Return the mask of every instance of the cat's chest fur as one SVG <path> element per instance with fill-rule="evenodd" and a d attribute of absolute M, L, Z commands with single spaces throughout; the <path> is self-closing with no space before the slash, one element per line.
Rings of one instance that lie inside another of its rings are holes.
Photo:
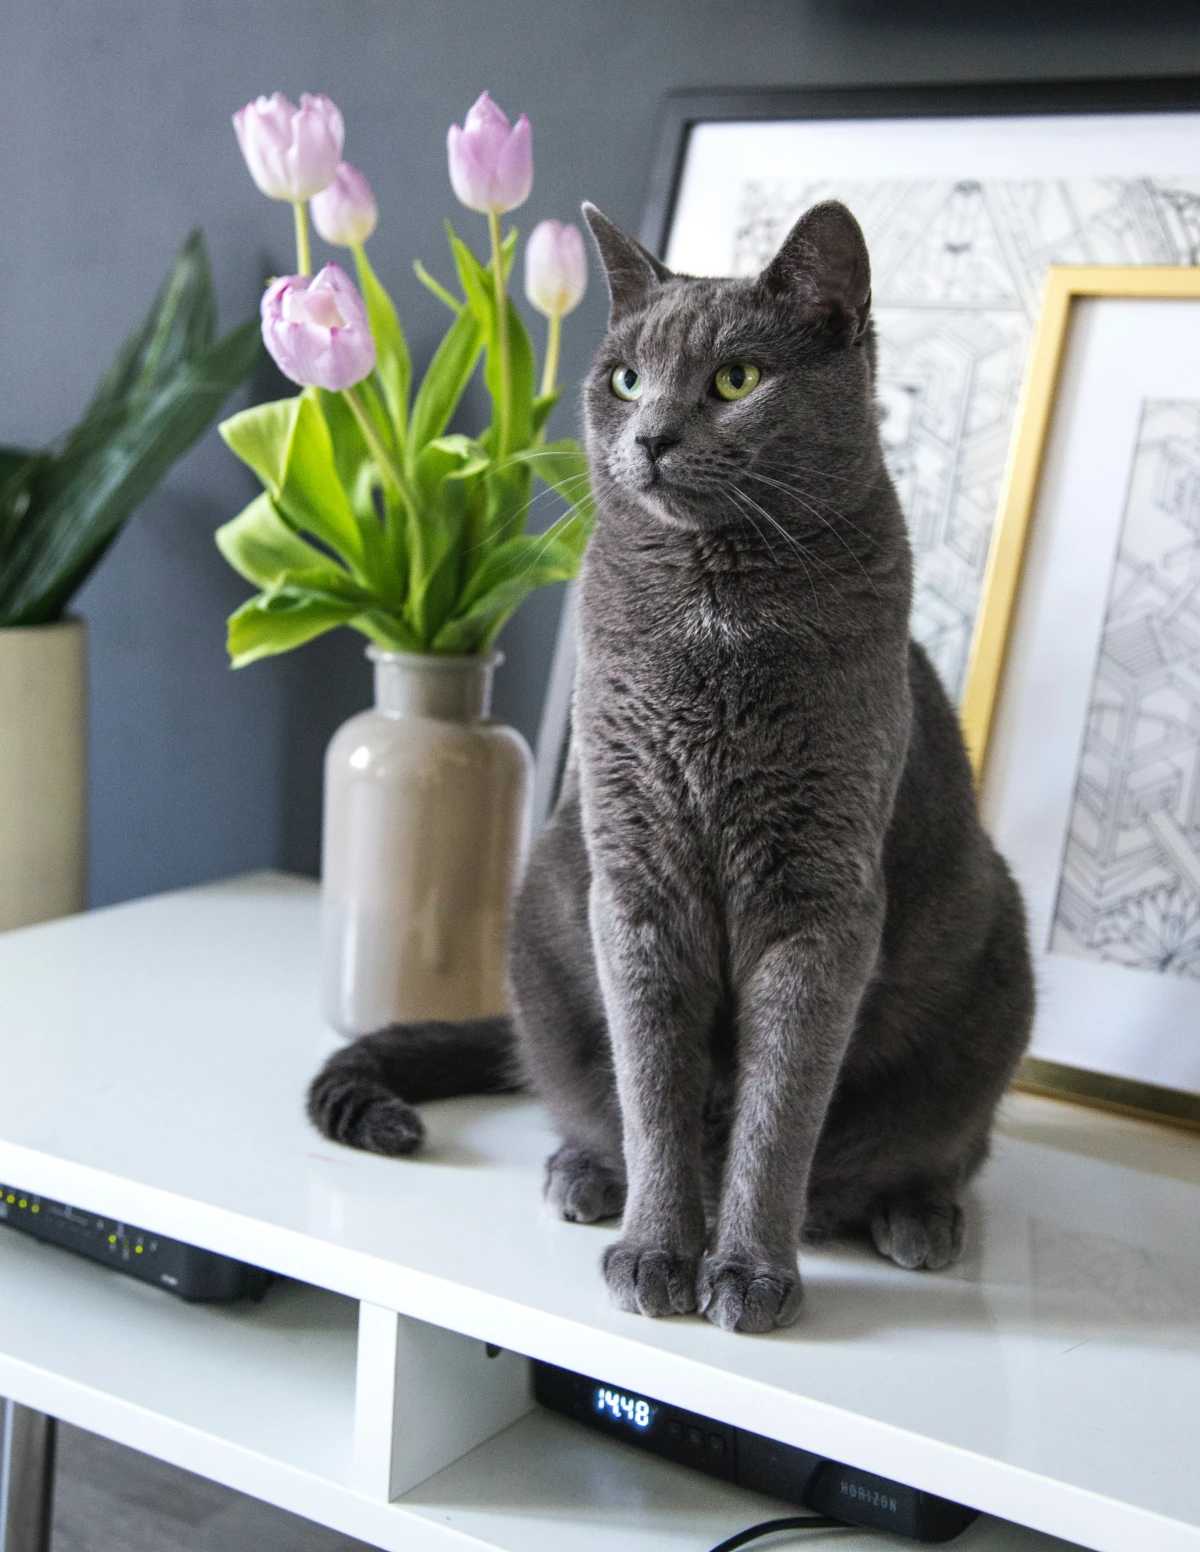
<path fill-rule="evenodd" d="M 741 849 L 745 835 L 798 836 L 814 819 L 854 811 L 856 824 L 878 810 L 889 779 L 864 781 L 864 772 L 882 772 L 880 755 L 902 746 L 905 713 L 902 675 L 886 662 L 901 659 L 904 645 L 847 627 L 832 637 L 803 581 L 745 547 L 679 554 L 683 546 L 633 558 L 600 540 L 589 559 L 581 589 L 581 652 L 575 721 L 592 825 L 615 834 L 642 827 L 677 830 L 682 826 L 707 852 Z"/>

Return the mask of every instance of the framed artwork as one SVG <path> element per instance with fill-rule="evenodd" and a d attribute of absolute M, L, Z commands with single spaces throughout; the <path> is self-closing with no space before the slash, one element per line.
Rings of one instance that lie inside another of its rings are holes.
<path fill-rule="evenodd" d="M 687 273 L 749 275 L 763 268 L 798 215 L 818 200 L 840 198 L 862 224 L 871 254 L 883 436 L 889 465 L 908 520 L 917 566 L 913 627 L 957 702 L 961 700 L 1001 482 L 1046 270 L 1051 264 L 1190 265 L 1200 260 L 1200 80 L 1175 80 L 671 95 L 666 99 L 641 239 L 671 266 Z"/>
<path fill-rule="evenodd" d="M 848 204 L 863 225 L 872 259 L 882 430 L 888 462 L 908 521 L 917 564 L 913 628 L 960 704 L 1004 469 L 1046 270 L 1051 264 L 1190 265 L 1200 262 L 1200 79 L 1156 80 L 670 94 L 664 101 L 640 236 L 647 247 L 685 273 L 744 275 L 761 269 L 800 212 L 816 201 L 837 196 Z M 574 653 L 571 609 L 564 615 L 539 746 L 536 816 L 543 819 L 557 791 Z"/>
<path fill-rule="evenodd" d="M 1039 987 L 1040 1014 L 1022 1077 L 1023 1085 L 1200 1127 L 1200 268 L 1061 267 L 1049 274 L 988 568 L 961 715 L 982 785 L 984 819 L 1025 892 Z"/>

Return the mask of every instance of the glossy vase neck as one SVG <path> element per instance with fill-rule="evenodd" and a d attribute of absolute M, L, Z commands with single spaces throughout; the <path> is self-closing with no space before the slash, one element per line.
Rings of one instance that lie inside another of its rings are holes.
<path fill-rule="evenodd" d="M 454 657 L 388 652 L 372 646 L 366 650 L 374 665 L 375 705 L 378 712 L 389 717 L 419 717 L 458 722 L 477 722 L 489 716 L 493 673 L 503 656 L 496 652 L 473 656 Z"/>

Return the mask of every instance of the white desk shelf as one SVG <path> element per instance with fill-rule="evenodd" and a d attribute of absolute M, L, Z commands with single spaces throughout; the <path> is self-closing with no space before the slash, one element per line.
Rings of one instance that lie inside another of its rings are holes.
<path fill-rule="evenodd" d="M 1030 1098 L 1009 1101 L 991 1162 L 976 1190 L 967 1259 L 938 1276 L 902 1272 L 855 1245 L 806 1253 L 807 1309 L 796 1328 L 765 1339 L 725 1334 L 698 1320 L 649 1322 L 609 1308 L 595 1265 L 611 1231 L 553 1223 L 540 1208 L 541 1163 L 551 1141 L 537 1106 L 516 1098 L 428 1106 L 430 1149 L 411 1161 L 371 1159 L 321 1142 L 301 1114 L 304 1086 L 332 1042 L 316 1014 L 316 891 L 300 881 L 265 876 L 123 907 L 0 937 L 0 1179 L 266 1266 L 314 1286 L 276 1289 L 258 1309 L 201 1310 L 0 1230 L 0 1391 L 387 1548 L 606 1552 L 619 1525 L 632 1552 L 699 1552 L 773 1506 L 535 1412 L 392 1502 L 364 1490 L 353 1450 L 355 1300 L 553 1361 L 952 1497 L 1099 1552 L 1200 1552 L 1200 1147 L 1192 1137 Z M 969 1552 L 1054 1545 L 1033 1532 L 984 1520 L 953 1545 Z M 879 1537 L 837 1535 L 839 1547 L 879 1546 Z"/>

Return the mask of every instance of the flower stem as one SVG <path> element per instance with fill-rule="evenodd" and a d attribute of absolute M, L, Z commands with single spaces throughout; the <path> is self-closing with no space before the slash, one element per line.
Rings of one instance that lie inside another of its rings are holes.
<path fill-rule="evenodd" d="M 305 201 L 294 201 L 293 206 L 297 255 L 298 274 L 309 277 L 312 272 L 310 242 Z"/>
<path fill-rule="evenodd" d="M 499 458 L 507 457 L 510 450 L 512 379 L 508 311 L 499 216 L 495 211 L 489 211 L 488 216 L 491 241 L 500 361 L 500 384 L 498 442 L 495 455 Z"/>
<path fill-rule="evenodd" d="M 385 475 L 390 479 L 412 513 L 416 512 L 415 496 L 399 464 L 386 447 L 357 386 L 342 391 L 352 410 L 369 448 Z"/>
<path fill-rule="evenodd" d="M 560 348 L 561 326 L 561 316 L 554 314 L 549 317 L 546 353 L 540 393 L 543 398 L 554 392 L 557 378 Z"/>

